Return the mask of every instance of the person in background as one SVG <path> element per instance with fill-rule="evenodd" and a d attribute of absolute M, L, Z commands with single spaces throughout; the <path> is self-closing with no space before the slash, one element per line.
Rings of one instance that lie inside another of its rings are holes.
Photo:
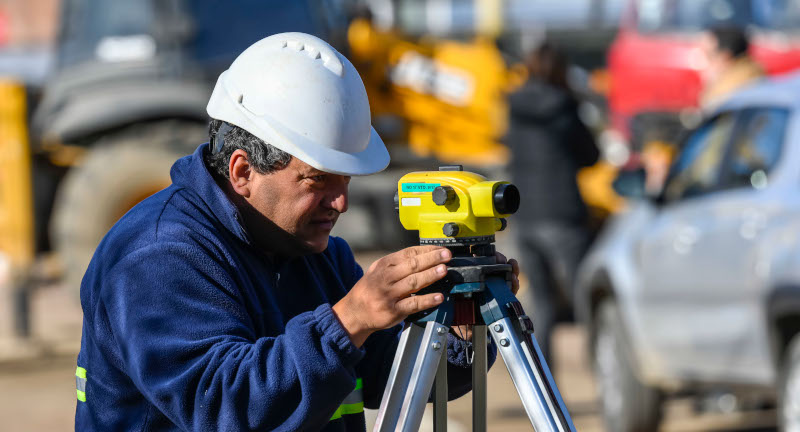
<path fill-rule="evenodd" d="M 725 101 L 731 93 L 763 77 L 765 72 L 762 67 L 748 55 L 749 41 L 746 32 L 741 28 L 728 26 L 712 28 L 704 34 L 701 44 L 706 55 L 708 64 L 703 74 L 704 87 L 700 96 L 700 107 L 705 111 L 709 111 Z"/>
<path fill-rule="evenodd" d="M 557 320 L 572 315 L 573 281 L 577 267 L 590 243 L 591 235 L 588 225 L 588 211 L 577 186 L 576 175 L 580 168 L 592 165 L 598 160 L 599 152 L 592 134 L 578 117 L 578 103 L 567 85 L 567 60 L 552 44 L 545 42 L 533 50 L 527 58 L 528 80 L 519 89 L 509 96 L 510 128 L 506 140 L 512 151 L 511 166 L 512 175 L 524 198 L 516 216 L 523 262 L 526 268 L 530 288 L 524 301 L 527 313 L 533 316 L 536 335 L 546 359 L 551 365 L 551 331 Z"/>

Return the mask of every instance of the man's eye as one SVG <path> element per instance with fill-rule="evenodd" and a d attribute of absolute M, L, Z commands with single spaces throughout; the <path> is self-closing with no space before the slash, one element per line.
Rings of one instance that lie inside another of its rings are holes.
<path fill-rule="evenodd" d="M 315 182 L 321 182 L 325 181 L 326 177 L 325 175 L 316 175 L 309 178 Z"/>

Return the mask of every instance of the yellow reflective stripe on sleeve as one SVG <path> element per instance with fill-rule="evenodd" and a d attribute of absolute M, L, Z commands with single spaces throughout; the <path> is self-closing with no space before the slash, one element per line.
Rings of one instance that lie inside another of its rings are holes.
<path fill-rule="evenodd" d="M 86 387 L 86 369 L 81 367 L 77 367 L 75 375 L 76 377 L 76 383 L 77 399 L 82 402 L 86 402 L 86 393 L 85 395 Z"/>
<path fill-rule="evenodd" d="M 364 403 L 362 402 L 351 404 L 345 404 L 341 405 L 337 411 L 341 411 L 341 415 L 357 414 L 363 412 L 364 408 Z"/>
<path fill-rule="evenodd" d="M 362 402 L 352 404 L 344 404 L 339 407 L 330 420 L 335 420 L 340 418 L 344 415 L 357 414 L 362 413 L 364 409 L 364 403 Z"/>
<path fill-rule="evenodd" d="M 364 409 L 363 394 L 363 383 L 361 378 L 358 377 L 355 388 L 344 400 L 333 415 L 330 420 L 335 420 L 340 418 L 344 415 L 357 414 L 362 413 Z"/>

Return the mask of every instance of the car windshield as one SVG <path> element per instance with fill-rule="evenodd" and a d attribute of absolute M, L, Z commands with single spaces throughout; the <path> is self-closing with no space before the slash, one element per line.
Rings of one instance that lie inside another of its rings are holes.
<path fill-rule="evenodd" d="M 82 62 L 95 56 L 98 44 L 105 38 L 112 36 L 128 36 L 147 35 L 151 34 L 154 21 L 153 3 L 149 1 L 109 0 L 70 0 L 62 2 L 62 14 L 59 61 L 62 66 Z"/>
<path fill-rule="evenodd" d="M 695 31 L 721 25 L 728 25 L 787 31 L 792 30 L 800 30 L 800 0 L 639 0 L 638 5 L 638 27 L 641 32 Z"/>

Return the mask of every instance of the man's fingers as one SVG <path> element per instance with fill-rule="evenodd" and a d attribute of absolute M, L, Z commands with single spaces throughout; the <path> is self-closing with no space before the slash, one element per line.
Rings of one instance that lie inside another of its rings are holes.
<path fill-rule="evenodd" d="M 434 245 L 423 245 L 419 246 L 414 246 L 403 249 L 391 255 L 398 255 L 398 257 L 401 261 L 409 259 L 415 256 L 425 254 L 437 250 L 444 249 L 443 247 Z"/>
<path fill-rule="evenodd" d="M 518 293 L 520 286 L 519 278 L 516 274 L 512 274 L 511 281 L 511 290 L 514 295 Z"/>
<path fill-rule="evenodd" d="M 447 268 L 443 263 L 432 268 L 428 268 L 427 270 L 411 274 L 396 283 L 395 286 L 399 291 L 395 291 L 399 298 L 418 291 L 445 277 L 447 273 Z"/>
<path fill-rule="evenodd" d="M 411 256 L 389 269 L 390 274 L 389 276 L 391 280 L 399 281 L 412 274 L 423 272 L 439 264 L 442 264 L 450 260 L 452 254 L 448 249 L 437 247 L 436 249 L 430 250 L 424 253 Z"/>
<path fill-rule="evenodd" d="M 443 295 L 440 293 L 432 293 L 434 294 L 419 295 L 406 298 L 396 303 L 396 308 L 403 314 L 407 316 L 419 312 L 438 306 L 443 300 Z"/>
<path fill-rule="evenodd" d="M 515 259 L 507 260 L 507 264 L 511 265 L 512 269 L 511 284 L 511 290 L 514 295 L 516 295 L 520 288 L 520 284 L 519 279 L 520 269 L 518 261 Z"/>
<path fill-rule="evenodd" d="M 510 264 L 512 267 L 512 271 L 515 275 L 519 275 L 520 271 L 519 263 L 516 259 L 512 259 L 508 260 L 506 256 L 499 252 L 495 252 L 497 263 L 502 264 Z"/>
<path fill-rule="evenodd" d="M 507 262 L 512 266 L 512 273 L 517 276 L 519 276 L 520 272 L 520 267 L 518 262 L 516 259 L 512 259 Z"/>

